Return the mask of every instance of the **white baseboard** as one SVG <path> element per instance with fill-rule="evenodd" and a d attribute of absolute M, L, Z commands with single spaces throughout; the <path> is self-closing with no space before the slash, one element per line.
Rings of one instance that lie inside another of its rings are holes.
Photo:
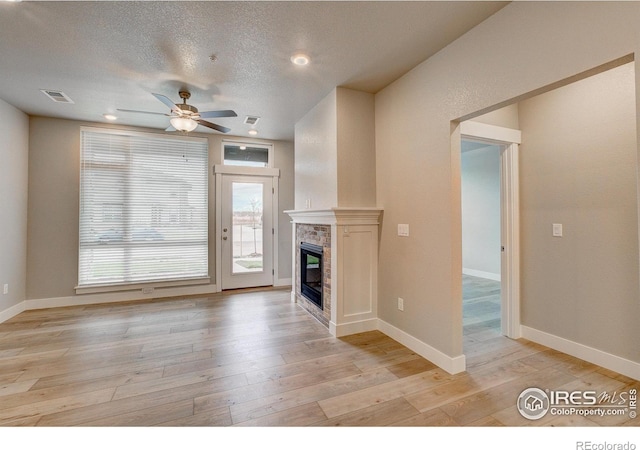
<path fill-rule="evenodd" d="M 338 325 L 331 321 L 330 320 L 329 327 L 330 331 L 333 336 L 340 337 L 370 331 L 374 331 L 378 330 L 378 321 L 377 317 L 372 319 L 368 319 L 352 322 L 342 324 Z"/>
<path fill-rule="evenodd" d="M 496 281 L 501 281 L 501 274 L 482 271 L 477 270 L 473 269 L 463 268 L 462 273 L 465 275 L 488 279 Z"/>
<path fill-rule="evenodd" d="M 640 363 L 629 360 L 582 344 L 572 341 L 532 328 L 522 325 L 522 337 L 529 340 L 600 366 L 613 371 L 640 381 Z"/>
<path fill-rule="evenodd" d="M 24 310 L 29 310 L 58 307 L 84 305 L 103 303 L 110 303 L 157 298 L 163 298 L 180 296 L 213 294 L 218 292 L 217 285 L 211 284 L 207 285 L 200 285 L 164 288 L 156 288 L 152 294 L 143 294 L 140 290 L 136 291 L 131 291 L 89 294 L 63 297 L 27 300 L 24 302 L 26 306 Z"/>
<path fill-rule="evenodd" d="M 24 300 L 16 305 L 10 307 L 0 312 L 0 324 L 14 317 L 22 312 L 26 310 L 26 304 Z"/>
<path fill-rule="evenodd" d="M 466 357 L 462 355 L 455 357 L 451 357 L 412 336 L 390 324 L 382 320 L 378 319 L 378 330 L 430 361 L 451 374 L 457 374 L 466 370 Z"/>

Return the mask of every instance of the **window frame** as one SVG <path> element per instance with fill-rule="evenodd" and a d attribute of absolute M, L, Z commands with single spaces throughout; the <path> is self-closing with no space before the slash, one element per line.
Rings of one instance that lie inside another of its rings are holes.
<path fill-rule="evenodd" d="M 210 277 L 209 273 L 210 263 L 209 253 L 210 227 L 209 163 L 209 143 L 207 138 L 180 135 L 174 136 L 166 134 L 129 130 L 93 127 L 80 127 L 79 138 L 80 142 L 79 161 L 79 187 L 80 191 L 78 223 L 79 227 L 78 240 L 78 262 L 76 294 L 98 293 L 142 289 L 144 294 L 144 287 L 162 287 L 185 286 L 203 284 L 210 284 Z M 82 177 L 84 151 L 83 146 L 83 136 L 84 132 L 121 136 L 155 139 L 197 142 L 204 145 L 206 149 L 204 164 L 205 181 L 203 186 L 206 205 L 206 212 L 207 218 L 205 222 L 206 235 L 205 239 L 206 243 L 207 267 L 205 276 L 200 275 L 191 277 L 187 276 L 174 278 L 169 277 L 146 280 L 135 280 L 89 284 L 90 283 L 80 284 L 80 277 L 81 272 L 80 255 L 82 248 L 81 224 L 82 218 L 82 211 L 83 175 Z"/>

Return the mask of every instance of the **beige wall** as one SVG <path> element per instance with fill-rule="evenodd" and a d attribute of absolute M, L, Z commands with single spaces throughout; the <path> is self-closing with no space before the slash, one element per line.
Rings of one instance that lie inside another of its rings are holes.
<path fill-rule="evenodd" d="M 375 176 L 375 123 L 374 96 L 371 94 L 344 88 L 337 88 L 337 95 L 337 167 L 338 199 L 337 206 L 344 207 L 376 207 Z"/>
<path fill-rule="evenodd" d="M 111 125 L 38 117 L 31 117 L 29 123 L 29 202 L 27 284 L 27 299 L 43 299 L 73 296 L 77 280 L 79 193 L 80 127 L 91 126 L 123 128 Z M 276 168 L 281 168 L 279 207 L 281 211 L 293 207 L 293 150 L 291 142 L 275 141 L 274 146 Z M 280 278 L 290 278 L 291 264 L 291 227 L 287 216 L 280 213 L 279 232 L 280 236 L 278 265 Z M 209 255 L 209 271 L 213 285 L 215 282 L 215 182 L 210 170 L 209 189 L 210 242 Z M 209 166 L 220 163 L 222 139 L 235 139 L 229 136 L 193 133 L 194 135 L 209 138 Z M 237 138 L 245 141 L 266 142 L 261 140 Z M 141 131 L 158 132 L 158 130 L 136 130 Z"/>
<path fill-rule="evenodd" d="M 474 118 L 473 121 L 496 126 L 518 130 L 519 128 L 518 104 L 515 103 L 510 105 Z"/>
<path fill-rule="evenodd" d="M 338 199 L 337 186 L 337 98 L 335 89 L 320 102 L 295 125 L 295 209 L 327 209 L 337 206 Z"/>
<path fill-rule="evenodd" d="M 0 257 L 0 313 L 22 302 L 26 297 L 27 235 L 28 139 L 28 117 L 20 111 L 0 99 Z M 8 284 L 8 293 L 4 294 L 3 286 Z"/>
<path fill-rule="evenodd" d="M 292 234 L 291 219 L 289 215 L 283 212 L 294 208 L 294 170 L 295 160 L 294 145 L 292 141 L 276 141 L 274 144 L 274 167 L 280 169 L 279 192 L 278 243 L 278 275 L 281 280 L 292 278 L 292 260 L 291 256 L 293 239 Z"/>
<path fill-rule="evenodd" d="M 383 320 L 452 357 L 462 354 L 461 284 L 460 151 L 456 120 L 469 118 L 533 96 L 550 86 L 640 50 L 640 4 L 633 2 L 513 2 L 439 53 L 423 63 L 376 95 L 376 162 L 378 206 L 385 208 L 380 250 L 379 316 Z M 640 361 L 636 344 L 640 341 L 640 327 L 633 330 L 626 326 L 621 329 L 607 331 L 621 333 L 614 338 L 600 335 L 586 341 L 581 334 L 571 333 L 572 337 L 596 347 Z M 637 282 L 628 278 L 625 282 L 623 303 L 626 311 L 632 310 L 639 296 Z M 570 306 L 563 306 L 561 314 L 553 319 L 552 330 L 561 329 L 563 321 L 576 320 L 569 314 Z M 522 300 L 527 321 L 538 324 L 541 320 L 531 309 L 531 297 Z M 628 232 L 628 227 L 635 229 L 635 242 L 638 238 L 637 215 L 637 193 L 629 214 L 636 215 L 635 223 L 620 224 Z M 397 223 L 408 223 L 412 232 L 409 238 L 396 237 Z M 603 309 L 579 309 L 590 324 Z M 633 265 L 638 258 L 637 250 L 631 257 L 626 249 L 615 256 Z M 404 297 L 404 311 L 397 311 L 396 297 Z M 522 281 L 525 291 L 530 281 L 525 277 Z M 637 163 L 631 166 L 637 175 Z M 576 285 L 578 280 L 564 280 Z"/>
<path fill-rule="evenodd" d="M 338 87 L 323 99 L 295 125 L 295 193 L 295 209 L 327 209 L 337 207 L 372 207 L 376 205 L 375 184 L 375 142 L 374 95 L 367 93 Z"/>
<path fill-rule="evenodd" d="M 640 317 L 638 247 L 637 147 L 636 142 L 634 67 L 631 63 L 519 103 L 519 114 L 523 137 L 520 172 L 521 199 L 522 321 L 524 325 L 636 361 L 640 361 L 640 338 L 637 321 Z M 564 236 L 560 238 L 552 236 L 552 223 L 562 223 Z"/>

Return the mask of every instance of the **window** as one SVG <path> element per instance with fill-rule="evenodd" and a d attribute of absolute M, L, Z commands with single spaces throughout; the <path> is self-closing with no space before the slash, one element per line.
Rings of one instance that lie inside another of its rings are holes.
<path fill-rule="evenodd" d="M 272 146 L 261 144 L 223 141 L 223 164 L 227 165 L 257 167 L 273 167 L 271 159 L 272 155 Z"/>
<path fill-rule="evenodd" d="M 81 134 L 79 287 L 125 284 L 154 281 L 170 281 L 203 278 L 208 276 L 208 152 L 206 139 L 138 133 L 130 133 L 83 128 Z"/>

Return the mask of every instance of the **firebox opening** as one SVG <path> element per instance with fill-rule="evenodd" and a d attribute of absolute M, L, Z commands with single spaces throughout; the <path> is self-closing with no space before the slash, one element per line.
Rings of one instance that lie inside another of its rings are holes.
<path fill-rule="evenodd" d="M 301 294 L 321 309 L 323 308 L 323 298 L 322 294 L 323 264 L 322 259 L 323 251 L 322 247 L 307 243 L 300 243 L 300 250 L 301 290 Z"/>

